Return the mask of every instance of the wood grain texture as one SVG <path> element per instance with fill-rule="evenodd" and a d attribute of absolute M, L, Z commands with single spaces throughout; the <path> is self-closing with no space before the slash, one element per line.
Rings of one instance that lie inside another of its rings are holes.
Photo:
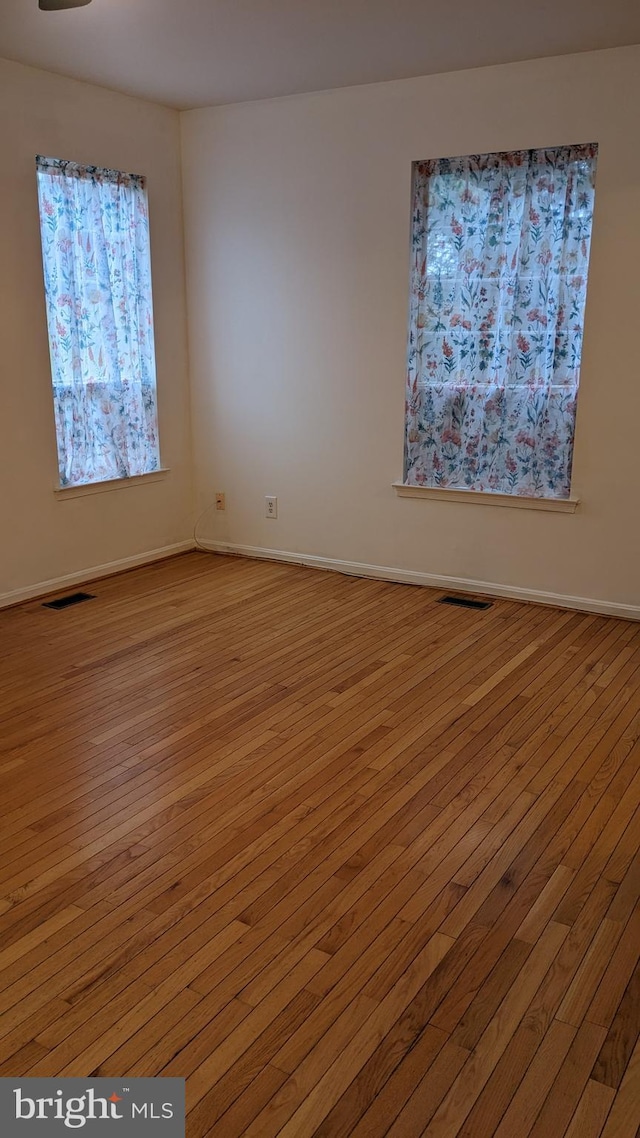
<path fill-rule="evenodd" d="M 634 1138 L 638 1124 L 640 897 L 640 628 L 628 622 L 499 600 L 485 611 L 439 606 L 439 592 L 290 566 L 193 553 L 96 583 L 97 600 L 56 613 L 34 602 L 1 613 L 0 706 L 0 1075 L 181 1075 L 187 1079 L 188 1138 L 420 1138 Z"/>

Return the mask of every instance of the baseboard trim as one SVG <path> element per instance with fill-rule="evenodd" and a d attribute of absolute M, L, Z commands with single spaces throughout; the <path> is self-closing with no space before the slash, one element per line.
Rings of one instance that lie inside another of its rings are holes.
<path fill-rule="evenodd" d="M 339 572 L 345 574 L 379 579 L 439 589 L 455 590 L 535 603 L 633 620 L 640 621 L 640 606 L 618 603 L 509 586 L 483 581 L 432 574 L 402 569 L 341 560 L 325 557 L 243 545 L 219 541 L 206 541 L 199 539 L 198 546 L 208 552 L 279 561 Z"/>
<path fill-rule="evenodd" d="M 174 556 L 195 549 L 195 544 L 192 539 L 101 565 L 89 567 L 83 570 L 57 578 L 43 581 L 25 588 L 11 591 L 0 595 L 0 608 L 12 606 L 47 595 L 74 585 L 83 584 Z"/>
<path fill-rule="evenodd" d="M 207 552 L 283 562 L 352 575 L 440 589 L 450 589 L 536 603 L 640 621 L 640 606 L 631 605 L 502 585 L 494 583 L 348 561 L 318 556 L 224 542 L 199 539 L 197 546 Z M 83 584 L 187 552 L 196 547 L 193 539 L 181 542 L 45 581 L 0 595 L 0 608 L 16 605 L 79 584 Z"/>

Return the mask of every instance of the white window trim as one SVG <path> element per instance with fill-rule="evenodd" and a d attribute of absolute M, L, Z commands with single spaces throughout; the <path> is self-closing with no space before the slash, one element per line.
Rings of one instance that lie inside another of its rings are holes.
<path fill-rule="evenodd" d="M 161 468 L 142 474 L 129 476 L 125 478 L 106 480 L 98 482 L 81 484 L 63 487 L 54 487 L 53 492 L 56 498 L 63 500 L 122 489 L 126 487 L 163 480 L 170 471 L 170 468 Z"/>
<path fill-rule="evenodd" d="M 557 498 L 536 498 L 485 491 L 464 490 L 455 488 L 448 488 L 413 486 L 395 481 L 392 485 L 398 497 L 441 500 L 451 502 L 461 502 L 465 503 L 566 513 L 574 513 L 580 503 L 578 498 L 561 499 Z"/>

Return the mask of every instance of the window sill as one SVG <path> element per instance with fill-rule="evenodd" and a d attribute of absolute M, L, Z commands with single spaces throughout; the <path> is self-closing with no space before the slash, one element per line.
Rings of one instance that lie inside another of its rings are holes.
<path fill-rule="evenodd" d="M 412 486 L 396 482 L 392 484 L 398 497 L 432 499 L 450 502 L 454 501 L 484 505 L 567 513 L 574 513 L 579 503 L 579 499 L 573 498 L 569 499 L 535 498 L 483 491 L 474 491 L 446 488 Z"/>
<path fill-rule="evenodd" d="M 82 484 L 71 486 L 53 488 L 55 497 L 62 500 L 112 491 L 135 485 L 163 480 L 169 472 L 169 468 L 162 468 L 145 474 L 93 483 Z"/>

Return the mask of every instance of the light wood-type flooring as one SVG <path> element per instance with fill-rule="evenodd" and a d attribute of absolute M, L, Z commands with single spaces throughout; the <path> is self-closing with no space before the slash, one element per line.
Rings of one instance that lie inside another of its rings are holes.
<path fill-rule="evenodd" d="M 640 1119 L 640 969 L 640 861 L 640 626 L 630 622 L 502 600 L 483 612 L 440 605 L 436 591 L 276 564 L 193 553 L 94 584 L 96 599 L 56 613 L 34 602 L 0 614 L 0 1075 L 180 1075 L 187 1079 L 188 1138 L 383 1138 L 634 1138 Z"/>

